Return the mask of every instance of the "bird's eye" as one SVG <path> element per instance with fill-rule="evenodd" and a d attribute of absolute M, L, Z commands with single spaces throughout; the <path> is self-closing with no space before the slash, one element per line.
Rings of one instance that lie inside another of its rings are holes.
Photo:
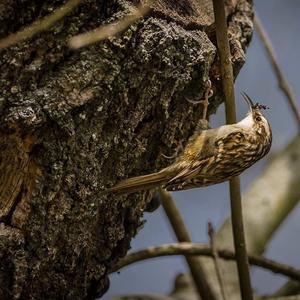
<path fill-rule="evenodd" d="M 259 121 L 258 122 L 262 120 L 263 119 L 259 116 L 258 115 L 255 119 L 257 120 L 255 121 Z"/>

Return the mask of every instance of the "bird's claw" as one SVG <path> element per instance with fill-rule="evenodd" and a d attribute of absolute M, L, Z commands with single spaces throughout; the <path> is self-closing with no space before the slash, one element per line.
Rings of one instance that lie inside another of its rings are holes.
<path fill-rule="evenodd" d="M 205 101 L 203 100 L 193 100 L 186 98 L 186 100 L 190 103 L 194 105 L 203 103 Z"/>
<path fill-rule="evenodd" d="M 162 153 L 160 153 L 161 155 L 162 156 L 167 159 L 173 159 L 177 157 L 179 152 L 183 150 L 183 146 L 181 142 L 177 142 L 176 147 L 176 148 L 173 155 L 169 156 L 166 155 Z"/>
<path fill-rule="evenodd" d="M 161 155 L 162 156 L 167 159 L 174 159 L 177 155 L 177 153 L 172 154 L 174 155 L 168 156 L 164 154 L 162 152 Z"/>

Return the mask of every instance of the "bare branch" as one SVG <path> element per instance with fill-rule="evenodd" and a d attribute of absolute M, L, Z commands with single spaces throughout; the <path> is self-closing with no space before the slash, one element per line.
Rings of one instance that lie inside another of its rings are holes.
<path fill-rule="evenodd" d="M 191 242 L 191 238 L 180 213 L 176 206 L 174 201 L 170 193 L 162 189 L 159 190 L 160 193 L 162 204 L 171 224 L 177 238 L 179 242 Z M 186 260 L 189 266 L 191 273 L 193 279 L 198 292 L 202 299 L 212 299 L 210 300 L 217 299 L 213 292 L 208 282 L 198 258 L 196 257 L 186 257 Z"/>
<path fill-rule="evenodd" d="M 210 240 L 210 244 L 212 251 L 217 277 L 220 287 L 222 296 L 224 300 L 226 300 L 228 299 L 226 294 L 225 285 L 224 280 L 223 282 L 221 263 L 220 265 L 219 257 L 215 242 L 215 231 L 211 222 L 208 222 L 208 233 Z"/>
<path fill-rule="evenodd" d="M 70 0 L 62 6 L 56 10 L 50 15 L 45 17 L 42 19 L 35 22 L 31 25 L 17 32 L 12 34 L 5 38 L 0 41 L 0 50 L 16 44 L 20 42 L 30 38 L 39 33 L 48 29 L 61 19 L 72 11 L 76 7 L 83 1 L 81 0 Z"/>
<path fill-rule="evenodd" d="M 300 113 L 297 107 L 296 99 L 288 82 L 284 75 L 284 74 L 277 60 L 275 52 L 269 37 L 262 24 L 257 14 L 254 19 L 254 23 L 263 45 L 268 55 L 268 57 L 277 79 L 279 87 L 285 95 L 299 128 L 300 130 Z"/>
<path fill-rule="evenodd" d="M 300 295 L 290 295 L 292 296 L 276 297 L 266 297 L 260 299 L 273 300 L 300 300 Z"/>
<path fill-rule="evenodd" d="M 128 265 L 144 260 L 159 257 L 165 256 L 184 255 L 188 256 L 189 255 L 206 256 L 213 257 L 213 252 L 211 247 L 207 245 L 203 244 L 187 243 L 174 243 L 154 247 L 150 247 L 146 249 L 132 253 L 126 256 L 118 262 L 111 272 L 115 272 Z M 295 280 L 300 281 L 300 271 L 290 266 L 285 265 L 266 258 L 261 256 L 255 255 L 248 255 L 250 264 L 264 268 L 269 270 L 275 273 L 281 274 L 289 277 Z M 234 252 L 230 250 L 226 249 L 218 249 L 217 251 L 220 258 L 228 260 L 235 260 L 236 258 Z"/>
<path fill-rule="evenodd" d="M 127 29 L 131 25 L 140 18 L 144 16 L 150 11 L 150 7 L 147 5 L 139 4 L 134 12 L 115 22 L 99 28 L 93 31 L 92 31 L 72 37 L 69 41 L 69 47 L 74 49 L 78 49 L 85 46 L 98 42 L 105 39 L 116 35 Z"/>
<path fill-rule="evenodd" d="M 300 282 L 292 280 L 288 281 L 277 290 L 271 297 L 281 297 L 286 296 L 299 294 L 300 292 Z M 269 297 L 264 297 L 267 298 Z"/>
<path fill-rule="evenodd" d="M 221 64 L 221 69 L 223 90 L 225 97 L 225 102 L 226 118 L 227 124 L 231 124 L 236 123 L 236 115 L 235 104 L 234 87 L 233 72 L 231 60 L 231 55 L 229 45 L 227 29 L 227 23 L 225 13 L 225 9 L 224 0 L 213 0 L 214 13 L 215 17 L 216 31 L 218 48 Z M 253 300 L 247 253 L 244 229 L 242 209 L 239 177 L 235 177 L 230 180 L 230 191 L 231 209 L 232 229 L 233 233 L 235 250 L 237 258 L 237 262 L 239 277 L 239 281 L 242 299 L 247 300 Z"/>

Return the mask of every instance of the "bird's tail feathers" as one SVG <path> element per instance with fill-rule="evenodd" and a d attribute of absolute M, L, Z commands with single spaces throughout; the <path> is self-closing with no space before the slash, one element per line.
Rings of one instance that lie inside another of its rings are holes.
<path fill-rule="evenodd" d="M 114 186 L 113 187 L 106 190 L 105 193 L 122 194 L 127 194 L 135 192 L 142 190 L 148 190 L 158 186 L 161 185 L 166 182 L 166 176 L 165 172 L 156 172 L 158 173 L 154 173 L 135 177 L 124 180 L 118 183 Z"/>

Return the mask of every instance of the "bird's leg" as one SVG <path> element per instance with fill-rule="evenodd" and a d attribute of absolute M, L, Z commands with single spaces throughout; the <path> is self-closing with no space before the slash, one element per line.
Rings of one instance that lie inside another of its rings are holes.
<path fill-rule="evenodd" d="M 202 118 L 203 120 L 207 120 L 207 112 L 209 104 L 209 100 L 208 99 L 213 95 L 213 91 L 211 87 L 211 81 L 209 80 L 207 80 L 206 87 L 205 96 L 203 100 L 202 101 L 203 109 L 203 113 Z"/>
<path fill-rule="evenodd" d="M 198 105 L 200 102 L 203 106 L 203 110 L 202 117 L 197 125 L 196 129 L 196 133 L 198 133 L 204 130 L 208 129 L 208 125 L 207 114 L 209 103 L 209 98 L 213 95 L 213 91 L 211 87 L 211 81 L 208 79 L 206 82 L 206 90 L 204 95 L 204 99 L 202 99 L 199 101 L 197 101 Z"/>

